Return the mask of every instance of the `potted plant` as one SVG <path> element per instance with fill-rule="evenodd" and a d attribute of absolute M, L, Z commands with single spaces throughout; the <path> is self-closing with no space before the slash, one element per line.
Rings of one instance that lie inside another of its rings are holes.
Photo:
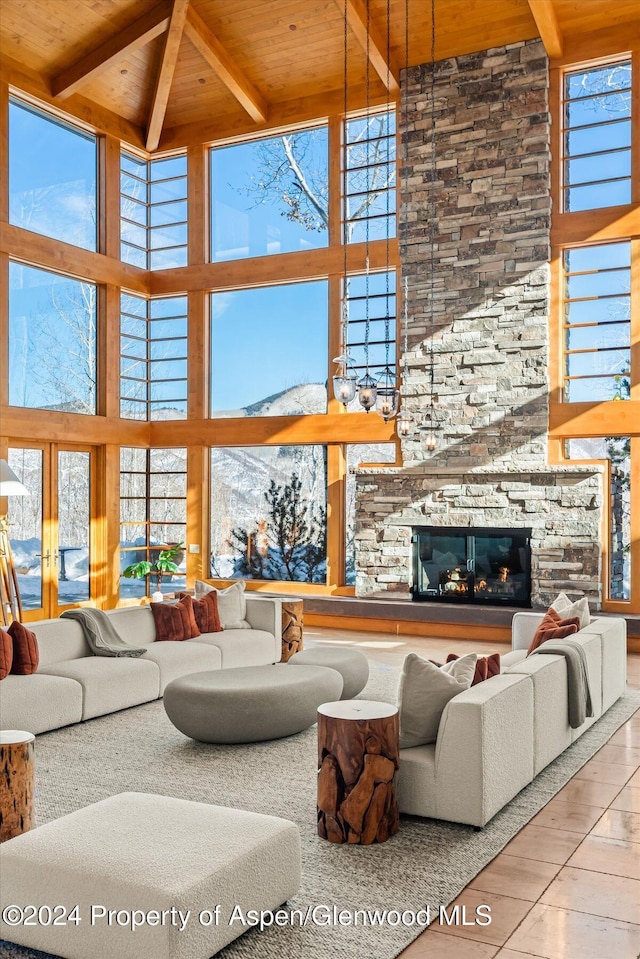
<path fill-rule="evenodd" d="M 156 559 L 152 562 L 148 560 L 143 560 L 130 565 L 123 570 L 122 575 L 126 578 L 132 578 L 145 579 L 149 574 L 156 579 L 156 590 L 151 597 L 153 602 L 161 602 L 163 598 L 161 587 L 163 575 L 172 575 L 179 571 L 175 560 L 182 549 L 184 542 L 161 549 Z"/>

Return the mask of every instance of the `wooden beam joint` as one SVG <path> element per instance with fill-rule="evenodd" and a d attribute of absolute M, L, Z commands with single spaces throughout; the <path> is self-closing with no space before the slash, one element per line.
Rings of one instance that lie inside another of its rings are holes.
<path fill-rule="evenodd" d="M 174 0 L 168 28 L 166 34 L 162 57 L 155 85 L 147 130 L 146 145 L 147 151 L 154 151 L 158 146 L 163 126 L 171 88 L 189 5 L 189 0 Z"/>
<path fill-rule="evenodd" d="M 144 46 L 167 29 L 169 24 L 169 14 L 165 4 L 160 4 L 116 35 L 111 37 L 50 81 L 53 95 L 60 98 L 66 98 L 138 49 Z"/>
<path fill-rule="evenodd" d="M 387 44 L 368 10 L 369 0 L 346 0 L 348 25 L 364 51 L 368 54 L 370 63 L 389 93 L 394 95 L 398 93 L 400 89 L 398 70 L 387 56 Z M 337 6 L 344 12 L 344 6 L 345 0 L 336 0 Z"/>
<path fill-rule="evenodd" d="M 563 38 L 553 5 L 553 0 L 528 0 L 529 6 L 549 58 L 557 58 L 563 55 Z"/>
<path fill-rule="evenodd" d="M 256 123 L 264 123 L 267 118 L 267 104 L 259 92 L 243 74 L 213 32 L 193 8 L 190 7 L 185 25 L 185 32 L 191 42 L 229 90 Z"/>

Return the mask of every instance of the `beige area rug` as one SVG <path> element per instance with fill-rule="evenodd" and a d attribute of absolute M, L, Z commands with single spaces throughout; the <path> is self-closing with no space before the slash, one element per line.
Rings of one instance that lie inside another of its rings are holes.
<path fill-rule="evenodd" d="M 37 741 L 37 813 L 41 824 L 114 794 L 129 790 L 156 793 L 245 809 L 290 819 L 299 825 L 302 839 L 303 885 L 291 906 L 306 911 L 309 906 L 345 909 L 416 911 L 429 906 L 435 916 L 440 905 L 447 905 L 640 706 L 640 691 L 632 690 L 478 833 L 466 825 L 402 816 L 400 832 L 384 845 L 366 847 L 333 845 L 318 838 L 315 829 L 316 727 L 284 740 L 237 746 L 210 746 L 189 741 L 171 725 L 159 701 L 40 736 Z M 423 930 L 420 926 L 384 924 L 373 926 L 312 925 L 249 931 L 217 955 L 225 959 L 393 959 Z M 370 682 L 361 697 L 394 702 L 400 670 L 373 664 Z M 0 941 L 1 959 L 38 959 L 44 955 Z"/>

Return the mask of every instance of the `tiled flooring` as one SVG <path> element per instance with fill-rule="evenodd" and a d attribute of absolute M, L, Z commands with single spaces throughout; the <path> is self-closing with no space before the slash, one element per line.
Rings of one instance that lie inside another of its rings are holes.
<path fill-rule="evenodd" d="M 639 710 L 469 885 L 455 902 L 466 905 L 468 917 L 479 904 L 491 905 L 492 921 L 489 926 L 431 926 L 402 953 L 401 959 L 511 959 L 637 959 L 640 955 L 640 714 Z M 307 628 L 304 635 L 308 645 L 356 645 L 372 659 L 398 666 L 409 651 L 442 660 L 444 653 L 507 651 L 502 644 L 433 639 Z M 640 654 L 628 656 L 628 684 L 640 688 Z"/>

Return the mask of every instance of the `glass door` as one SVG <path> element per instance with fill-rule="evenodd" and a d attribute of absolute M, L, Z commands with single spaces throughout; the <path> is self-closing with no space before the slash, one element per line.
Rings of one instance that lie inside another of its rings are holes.
<path fill-rule="evenodd" d="M 45 522 L 45 517 L 50 515 L 49 455 L 45 456 L 45 447 L 21 446 L 8 448 L 8 464 L 28 491 L 28 495 L 8 496 L 8 518 L 10 542 L 25 621 L 43 618 L 49 615 L 48 606 L 51 569 L 51 548 L 49 524 Z"/>
<path fill-rule="evenodd" d="M 8 497 L 8 516 L 10 539 L 25 621 L 56 617 L 66 608 L 91 603 L 93 594 L 91 572 L 92 515 L 92 488 L 95 456 L 92 448 L 61 448 L 58 444 L 16 445 L 9 446 L 8 463 L 28 490 L 29 495 Z"/>
<path fill-rule="evenodd" d="M 82 450 L 57 449 L 57 514 L 55 552 L 55 566 L 58 609 L 88 602 L 91 598 L 90 566 L 91 516 L 91 452 Z"/>

